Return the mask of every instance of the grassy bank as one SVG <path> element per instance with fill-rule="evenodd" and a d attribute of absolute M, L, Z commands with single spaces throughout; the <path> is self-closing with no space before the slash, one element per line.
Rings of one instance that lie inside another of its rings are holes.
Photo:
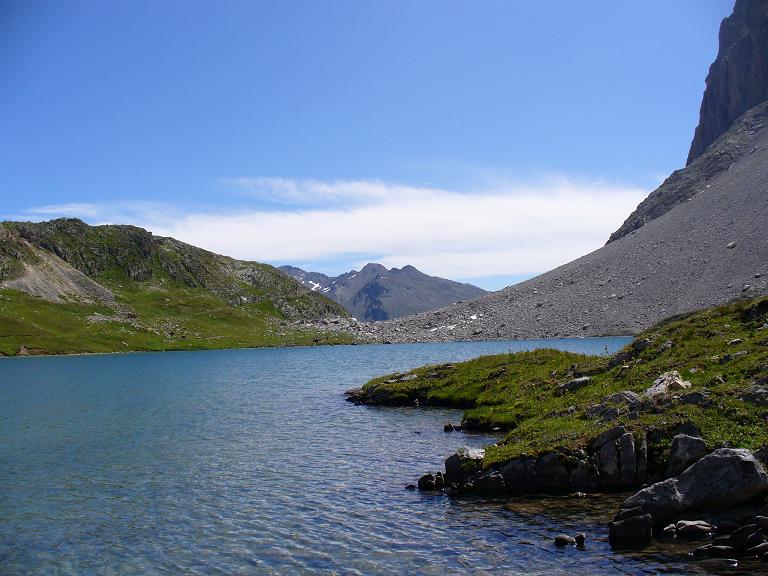
<path fill-rule="evenodd" d="M 363 387 L 363 401 L 370 404 L 411 405 L 418 399 L 420 405 L 451 406 L 465 409 L 465 422 L 475 428 L 500 428 L 508 432 L 503 442 L 488 449 L 484 463 L 488 466 L 508 460 L 523 453 L 534 454 L 556 450 L 570 452 L 581 449 L 598 433 L 621 424 L 634 431 L 670 430 L 686 422 L 694 423 L 710 447 L 722 446 L 756 448 L 768 444 L 768 406 L 741 398 L 749 386 L 768 385 L 768 298 L 748 302 L 740 302 L 668 320 L 644 332 L 613 361 L 606 357 L 587 356 L 552 350 L 544 350 L 488 356 L 453 365 L 426 366 L 407 373 L 390 375 L 375 379 Z M 617 406 L 618 416 L 608 421 L 595 415 L 594 406 L 604 404 L 607 396 L 619 391 L 632 391 L 642 395 L 658 376 L 668 371 L 678 371 L 692 386 L 683 393 L 701 392 L 704 400 L 697 403 L 674 401 L 662 409 L 636 412 Z M 557 386 L 583 376 L 590 377 L 589 383 L 577 390 L 559 396 Z M 667 446 L 663 438 L 652 450 L 662 459 Z"/>
<path fill-rule="evenodd" d="M 340 333 L 322 334 L 318 332 L 299 330 L 282 321 L 282 314 L 268 301 L 232 307 L 206 290 L 176 286 L 163 287 L 115 290 L 117 301 L 125 312 L 121 313 L 102 304 L 52 303 L 16 290 L 0 289 L 0 355 L 15 355 L 24 349 L 33 354 L 54 354 L 135 351 L 183 350 L 350 343 L 353 337 Z"/>

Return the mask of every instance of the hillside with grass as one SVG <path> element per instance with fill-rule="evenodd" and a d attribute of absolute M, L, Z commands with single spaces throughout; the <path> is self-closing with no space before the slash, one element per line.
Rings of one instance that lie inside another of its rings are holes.
<path fill-rule="evenodd" d="M 768 298 L 737 302 L 665 321 L 640 334 L 633 343 L 613 357 L 580 355 L 556 350 L 540 350 L 482 357 L 462 363 L 422 367 L 406 373 L 386 375 L 368 382 L 362 389 L 348 392 L 351 401 L 372 405 L 443 406 L 463 408 L 465 429 L 504 431 L 504 440 L 486 450 L 483 465 L 488 468 L 520 456 L 550 453 L 575 454 L 585 449 L 597 435 L 621 425 L 628 431 L 656 440 L 649 447 L 649 459 L 665 462 L 673 432 L 692 424 L 710 447 L 739 447 L 756 449 L 768 444 Z M 661 375 L 677 372 L 685 387 L 662 399 L 649 399 L 648 390 Z"/>
<path fill-rule="evenodd" d="M 0 353 L 5 355 L 104 352 L 139 350 L 174 350 L 351 342 L 346 334 L 325 335 L 296 327 L 295 323 L 347 316 L 346 311 L 339 305 L 307 289 L 268 265 L 225 257 L 131 226 L 90 226 L 72 218 L 40 223 L 0 222 Z"/>

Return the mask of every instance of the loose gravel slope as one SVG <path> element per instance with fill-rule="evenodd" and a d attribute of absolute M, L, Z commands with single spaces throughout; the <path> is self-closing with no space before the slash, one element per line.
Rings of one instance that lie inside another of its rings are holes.
<path fill-rule="evenodd" d="M 638 229 L 581 258 L 532 279 L 475 300 L 392 321 L 357 325 L 350 328 L 381 341 L 403 342 L 612 335 L 635 334 L 666 317 L 721 304 L 738 297 L 753 298 L 768 292 L 768 101 L 744 114 L 707 152 L 687 168 L 692 173 L 717 156 L 726 155 L 735 159 L 716 175 L 703 170 L 698 193 Z M 345 321 L 336 328 L 348 329 Z"/>

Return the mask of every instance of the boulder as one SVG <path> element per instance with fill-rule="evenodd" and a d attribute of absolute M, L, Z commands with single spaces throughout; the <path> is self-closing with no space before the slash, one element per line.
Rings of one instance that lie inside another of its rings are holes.
<path fill-rule="evenodd" d="M 576 542 L 575 538 L 567 535 L 559 535 L 555 537 L 554 542 L 557 547 L 575 546 Z"/>
<path fill-rule="evenodd" d="M 709 406 L 713 405 L 713 401 L 709 397 L 707 393 L 703 391 L 697 391 L 691 392 L 681 395 L 679 401 L 681 404 L 685 404 L 703 406 Z"/>
<path fill-rule="evenodd" d="M 677 519 L 684 513 L 702 509 L 711 512 L 723 510 L 745 503 L 757 497 L 768 494 L 768 475 L 762 465 L 749 450 L 721 448 L 705 456 L 676 477 L 659 482 L 641 490 L 621 504 L 623 509 L 638 507 L 652 516 L 654 523 L 659 526 L 663 526 Z"/>
<path fill-rule="evenodd" d="M 605 443 L 613 441 L 628 431 L 623 426 L 619 426 L 601 433 L 592 439 L 589 444 L 589 452 L 598 452 Z"/>
<path fill-rule="evenodd" d="M 635 486 L 641 483 L 645 480 L 647 465 L 647 444 L 643 436 L 637 443 L 633 434 L 629 432 L 623 427 L 618 427 L 602 434 L 595 438 L 590 444 L 591 449 L 596 450 L 594 457 L 598 472 L 600 485 L 605 488 L 627 488 Z"/>
<path fill-rule="evenodd" d="M 643 515 L 630 517 L 622 520 L 615 520 L 609 523 L 609 541 L 612 547 L 630 546 L 631 547 L 638 546 L 640 547 L 645 546 L 651 542 L 652 538 L 653 518 L 649 513 Z"/>
<path fill-rule="evenodd" d="M 573 379 L 568 382 L 560 384 L 556 387 L 555 391 L 555 395 L 560 396 L 570 392 L 573 392 L 588 385 L 591 381 L 591 378 L 587 376 L 583 376 L 578 378 Z"/>
<path fill-rule="evenodd" d="M 751 556 L 764 556 L 768 551 L 768 542 L 764 542 L 753 547 L 746 550 L 744 554 Z"/>
<path fill-rule="evenodd" d="M 667 468 L 667 476 L 669 477 L 678 475 L 692 464 L 700 459 L 707 454 L 707 446 L 703 439 L 682 434 L 678 434 L 673 438 Z"/>
<path fill-rule="evenodd" d="M 760 386 L 751 386 L 746 389 L 742 395 L 742 400 L 749 403 L 763 406 L 768 405 L 768 387 Z"/>
<path fill-rule="evenodd" d="M 470 481 L 472 491 L 484 494 L 498 494 L 506 491 L 506 485 L 503 475 L 497 471 L 493 471 L 472 478 Z"/>
<path fill-rule="evenodd" d="M 417 486 L 420 491 L 432 491 L 436 489 L 435 478 L 434 474 L 424 474 L 418 481 Z"/>
<path fill-rule="evenodd" d="M 622 391 L 610 395 L 603 399 L 607 403 L 622 404 L 630 405 L 641 402 L 641 397 L 637 393 L 630 391 Z"/>
<path fill-rule="evenodd" d="M 535 467 L 537 480 L 536 484 L 536 488 L 544 492 L 566 492 L 570 490 L 570 475 L 565 463 L 562 455 L 554 453 L 544 455 L 537 459 Z"/>
<path fill-rule="evenodd" d="M 756 524 L 748 524 L 733 531 L 730 535 L 717 538 L 714 543 L 716 545 L 723 545 L 731 547 L 737 550 L 744 550 L 755 546 L 763 542 L 762 531 Z"/>
<path fill-rule="evenodd" d="M 676 523 L 675 528 L 676 534 L 678 538 L 688 540 L 694 540 L 709 539 L 716 530 L 716 527 L 709 523 L 704 521 L 687 521 L 683 520 Z"/>
<path fill-rule="evenodd" d="M 678 371 L 671 371 L 663 374 L 655 380 L 651 387 L 648 388 L 645 393 L 650 399 L 659 400 L 668 397 L 673 392 L 690 388 L 691 384 L 689 381 L 684 381 Z"/>
<path fill-rule="evenodd" d="M 708 544 L 695 549 L 692 553 L 693 557 L 698 559 L 701 558 L 727 558 L 735 556 L 736 551 L 733 547 L 709 544 Z"/>
<path fill-rule="evenodd" d="M 634 437 L 632 433 L 627 433 L 618 438 L 619 458 L 619 471 L 618 484 L 622 487 L 631 487 L 635 485 L 637 473 L 637 457 L 635 447 Z"/>
<path fill-rule="evenodd" d="M 445 475 L 444 477 L 446 484 L 459 484 L 475 473 L 482 469 L 482 461 L 486 452 L 481 449 L 462 449 L 445 460 Z"/>
<path fill-rule="evenodd" d="M 597 454 L 598 468 L 601 484 L 608 486 L 613 486 L 619 483 L 619 454 L 615 440 L 604 443 Z"/>

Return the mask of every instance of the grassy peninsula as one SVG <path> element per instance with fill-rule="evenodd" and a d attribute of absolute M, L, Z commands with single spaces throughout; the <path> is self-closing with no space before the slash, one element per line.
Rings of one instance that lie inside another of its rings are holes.
<path fill-rule="evenodd" d="M 621 424 L 634 433 L 671 430 L 686 422 L 697 426 L 708 446 L 756 448 L 768 445 L 768 391 L 762 388 L 768 386 L 768 298 L 737 302 L 665 321 L 640 334 L 635 341 L 614 357 L 588 356 L 553 350 L 541 350 L 481 357 L 467 362 L 422 367 L 406 373 L 383 376 L 367 383 L 352 399 L 368 404 L 399 405 L 448 406 L 465 409 L 464 426 L 479 429 L 499 428 L 507 433 L 503 441 L 487 449 L 483 463 L 486 468 L 519 456 L 552 452 L 573 453 L 584 448 L 597 434 Z M 617 392 L 630 391 L 642 396 L 660 375 L 676 370 L 691 385 L 663 405 L 636 411 L 610 397 Z M 662 433 L 648 450 L 660 461 L 665 461 L 670 436 Z M 570 391 L 563 389 L 577 378 L 584 386 Z"/>

